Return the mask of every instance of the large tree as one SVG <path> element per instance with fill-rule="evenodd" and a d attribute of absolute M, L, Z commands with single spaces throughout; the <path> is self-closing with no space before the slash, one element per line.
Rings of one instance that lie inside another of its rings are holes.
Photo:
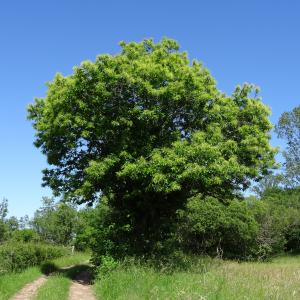
<path fill-rule="evenodd" d="M 276 131 L 279 137 L 285 139 L 287 143 L 287 147 L 283 153 L 285 160 L 285 181 L 288 186 L 293 187 L 300 185 L 300 105 L 289 112 L 285 112 L 282 114 L 276 127 Z"/>
<path fill-rule="evenodd" d="M 231 97 L 219 91 L 214 80 L 207 69 L 197 61 L 190 62 L 186 52 L 180 52 L 176 40 L 164 39 L 157 44 L 148 39 L 138 43 L 121 43 L 122 51 L 116 55 L 99 55 L 95 62 L 86 61 L 74 69 L 74 73 L 68 76 L 56 75 L 53 81 L 48 83 L 48 91 L 46 97 L 37 99 L 29 108 L 29 116 L 36 131 L 36 144 L 48 158 L 49 167 L 44 172 L 44 184 L 50 186 L 57 195 L 61 195 L 79 203 L 91 202 L 100 197 L 106 197 L 110 207 L 124 216 L 123 223 L 133 227 L 136 236 L 147 235 L 146 231 L 156 230 L 163 224 L 171 219 L 175 211 L 185 203 L 186 199 L 196 194 L 210 195 L 222 200 L 232 199 L 238 190 L 247 188 L 252 180 L 259 179 L 274 163 L 274 151 L 269 144 L 271 125 L 269 121 L 269 110 L 257 96 L 256 89 L 251 85 L 238 86 Z"/>

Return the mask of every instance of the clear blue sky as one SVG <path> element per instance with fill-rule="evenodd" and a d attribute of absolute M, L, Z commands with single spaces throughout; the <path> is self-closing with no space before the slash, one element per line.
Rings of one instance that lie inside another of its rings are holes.
<path fill-rule="evenodd" d="M 138 41 L 145 37 L 153 37 L 156 41 L 165 36 L 177 39 L 184 50 L 188 50 L 190 58 L 197 58 L 205 64 L 217 80 L 219 88 L 227 93 L 231 93 L 236 84 L 247 82 L 255 83 L 261 87 L 264 102 L 273 108 L 272 122 L 276 122 L 283 111 L 289 110 L 300 103 L 300 1 L 285 0 L 217 1 L 188 0 L 184 1 L 168 0 L 158 0 L 95 1 L 88 0 L 16 1 L 0 1 L 0 99 L 1 103 L 0 116 L 0 167 L 0 197 L 8 197 L 10 214 L 20 216 L 27 214 L 32 215 L 33 211 L 39 207 L 42 195 L 50 195 L 50 191 L 41 187 L 41 171 L 46 165 L 46 160 L 32 144 L 34 135 L 31 125 L 26 119 L 26 105 L 33 101 L 34 97 L 44 95 L 46 90 L 45 82 L 52 79 L 56 72 L 70 75 L 73 66 L 87 59 L 93 60 L 98 53 L 115 53 L 119 51 L 118 41 L 122 40 L 129 41 L 133 40 Z M 280 141 L 273 138 L 272 145 L 279 145 Z"/>

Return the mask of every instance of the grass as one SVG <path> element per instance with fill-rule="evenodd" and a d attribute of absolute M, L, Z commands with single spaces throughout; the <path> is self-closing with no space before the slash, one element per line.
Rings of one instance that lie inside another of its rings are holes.
<path fill-rule="evenodd" d="M 46 283 L 40 287 L 36 296 L 34 299 L 37 300 L 61 300 L 66 299 L 68 298 L 69 288 L 72 280 L 66 277 L 61 274 L 57 274 L 59 275 L 50 276 L 50 277 Z"/>
<path fill-rule="evenodd" d="M 90 259 L 90 255 L 89 253 L 79 252 L 72 255 L 64 257 L 63 257 L 53 260 L 54 264 L 59 268 L 67 266 L 75 265 L 84 263 L 88 263 Z"/>
<path fill-rule="evenodd" d="M 137 261 L 129 261 L 120 264 L 114 269 L 110 271 L 105 269 L 95 282 L 94 289 L 98 299 L 117 300 L 133 299 L 185 299 L 220 300 L 235 300 L 246 299 L 250 300 L 267 299 L 300 299 L 300 256 L 283 256 L 275 259 L 271 262 L 260 263 L 256 262 L 239 263 L 234 261 L 225 261 L 201 257 L 196 258 L 189 257 L 186 269 L 173 270 L 166 265 L 161 268 L 154 267 Z M 89 254 L 79 254 L 54 260 L 51 266 L 57 270 L 39 290 L 34 300 L 60 300 L 67 299 L 71 280 L 75 275 L 91 267 L 82 264 L 88 262 Z M 43 268 L 30 268 L 23 272 L 0 276 L 0 300 L 6 300 L 26 284 L 37 278 L 42 274 Z M 76 265 L 64 271 L 58 269 L 68 265 Z"/>
<path fill-rule="evenodd" d="M 40 276 L 41 276 L 41 271 L 36 267 L 31 267 L 20 273 L 13 273 L 0 276 L 0 300 L 4 300 L 8 299 L 25 285 L 30 282 L 34 281 L 36 279 Z"/>
<path fill-rule="evenodd" d="M 188 270 L 169 273 L 158 271 L 151 267 L 135 263 L 127 265 L 121 265 L 117 268 L 96 281 L 95 286 L 95 291 L 98 299 L 114 299 L 118 300 L 127 299 L 173 299 L 232 300 L 249 299 L 247 300 L 270 299 L 300 299 L 300 288 L 299 284 L 300 276 L 300 256 L 293 257 L 283 257 L 275 259 L 271 262 L 261 263 L 241 263 L 230 261 L 225 261 L 205 259 L 199 258 L 198 262 L 193 262 Z"/>
<path fill-rule="evenodd" d="M 84 271 L 92 272 L 92 268 L 89 266 L 80 264 L 66 269 L 57 270 L 54 274 L 50 276 L 46 283 L 39 289 L 37 294 L 34 300 L 68 300 L 69 289 L 71 284 L 71 279 L 75 278 L 77 274 L 78 274 Z"/>
<path fill-rule="evenodd" d="M 39 277 L 43 274 L 43 267 L 31 267 L 22 272 L 18 273 L 11 273 L 0 276 L 0 300 L 7 300 L 18 291 L 25 285 L 33 281 Z M 89 261 L 90 255 L 86 253 L 77 253 L 66 257 L 59 258 L 52 261 L 53 265 L 58 268 L 66 266 L 73 265 Z"/>

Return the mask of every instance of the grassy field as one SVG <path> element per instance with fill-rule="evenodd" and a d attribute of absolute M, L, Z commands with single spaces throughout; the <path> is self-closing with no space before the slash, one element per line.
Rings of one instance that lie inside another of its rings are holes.
<path fill-rule="evenodd" d="M 0 300 L 6 300 L 8 299 L 25 285 L 33 281 L 43 274 L 43 268 L 33 267 L 19 273 L 12 273 L 0 276 Z M 53 264 L 58 268 L 66 266 L 74 265 L 89 261 L 90 255 L 85 253 L 77 253 L 77 254 L 70 256 L 60 258 L 53 260 Z M 66 283 L 61 281 L 65 281 L 69 280 L 65 278 L 63 279 L 60 278 L 59 283 L 60 281 L 62 285 L 66 285 Z M 51 283 L 47 283 L 47 286 L 51 285 Z M 51 280 L 52 283 L 52 277 Z"/>
<path fill-rule="evenodd" d="M 109 272 L 105 271 L 95 282 L 94 288 L 97 299 L 125 299 L 180 299 L 225 300 L 246 299 L 250 300 L 271 299 L 300 299 L 300 256 L 286 256 L 274 259 L 270 262 L 260 263 L 256 262 L 240 263 L 232 261 L 226 261 L 202 257 L 190 259 L 190 265 L 187 269 L 173 271 L 169 268 L 158 269 L 135 261 L 131 261 L 120 265 L 115 269 Z M 81 264 L 88 262 L 89 254 L 76 254 L 76 255 L 53 260 L 55 267 L 60 268 L 65 266 L 76 265 L 70 269 L 57 271 L 48 280 L 38 291 L 35 300 L 60 300 L 67 299 L 71 280 L 75 274 L 89 267 Z M 5 275 L 0 277 L 0 300 L 6 300 L 26 284 L 41 276 L 42 268 L 30 268 L 23 272 Z"/>
<path fill-rule="evenodd" d="M 300 256 L 295 257 L 282 257 L 267 263 L 243 263 L 206 259 L 200 259 L 196 262 L 186 271 L 177 271 L 172 273 L 168 273 L 137 264 L 133 264 L 125 266 L 121 266 L 96 281 L 95 290 L 98 299 L 133 299 L 201 299 L 218 300 L 251 299 L 255 300 L 266 299 L 300 299 Z"/>

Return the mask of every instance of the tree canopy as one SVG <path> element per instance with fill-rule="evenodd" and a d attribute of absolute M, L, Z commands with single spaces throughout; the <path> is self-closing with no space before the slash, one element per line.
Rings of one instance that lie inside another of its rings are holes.
<path fill-rule="evenodd" d="M 285 139 L 287 143 L 287 147 L 283 154 L 285 161 L 285 183 L 289 186 L 295 187 L 300 185 L 300 105 L 289 112 L 284 112 L 281 116 L 279 121 L 276 127 L 276 131 L 279 137 Z"/>
<path fill-rule="evenodd" d="M 74 206 L 63 203 L 56 203 L 53 198 L 43 197 L 42 201 L 43 205 L 40 209 L 35 212 L 34 217 L 31 222 L 31 225 L 35 232 L 40 236 L 41 240 L 51 243 L 66 245 L 70 244 L 70 243 L 74 237 L 75 230 L 78 222 L 77 217 L 77 212 Z"/>
<path fill-rule="evenodd" d="M 251 180 L 258 180 L 268 169 L 273 167 L 275 150 L 269 145 L 271 124 L 269 120 L 269 110 L 257 95 L 257 90 L 253 85 L 245 84 L 236 88 L 231 96 L 226 95 L 217 89 L 215 81 L 205 67 L 197 60 L 190 62 L 186 52 L 180 52 L 178 42 L 166 38 L 156 44 L 150 38 L 140 42 L 120 43 L 122 50 L 118 55 L 99 55 L 94 62 L 85 61 L 75 68 L 73 74 L 66 76 L 57 74 L 52 82 L 48 82 L 48 91 L 46 97 L 37 99 L 28 109 L 30 118 L 36 131 L 35 145 L 47 156 L 49 167 L 44 170 L 44 184 L 50 186 L 56 194 L 80 203 L 91 203 L 100 197 L 107 199 L 108 205 L 123 215 L 123 223 L 136 229 L 136 236 L 143 234 L 152 226 L 159 228 L 159 224 L 169 220 L 176 210 L 184 205 L 187 199 L 198 194 L 212 196 L 223 201 L 234 198 L 238 191 L 249 187 Z"/>

